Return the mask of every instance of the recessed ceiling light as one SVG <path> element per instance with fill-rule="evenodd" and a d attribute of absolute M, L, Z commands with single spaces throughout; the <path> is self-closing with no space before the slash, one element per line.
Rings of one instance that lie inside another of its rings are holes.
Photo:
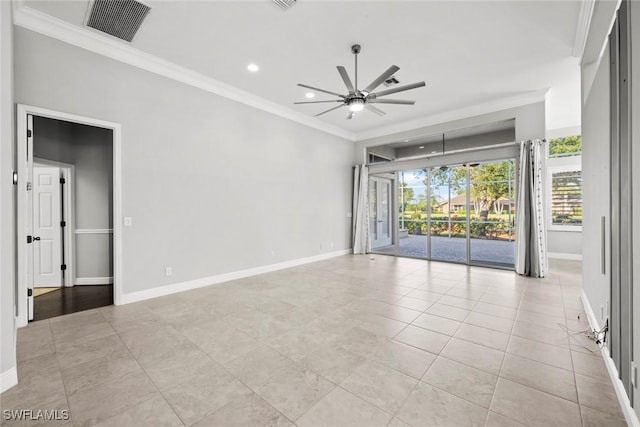
<path fill-rule="evenodd" d="M 309 92 L 305 94 L 306 98 L 314 98 L 315 96 L 315 94 L 311 92 Z"/>
<path fill-rule="evenodd" d="M 407 139 L 405 139 L 404 142 L 409 142 L 409 140 Z"/>
<path fill-rule="evenodd" d="M 252 72 L 256 72 L 259 71 L 259 67 L 256 64 L 252 63 L 247 66 L 247 69 Z"/>
<path fill-rule="evenodd" d="M 426 147 L 422 146 L 417 147 L 420 149 L 424 149 Z"/>
<path fill-rule="evenodd" d="M 432 154 L 439 153 L 437 152 L 439 151 L 435 150 L 431 152 Z"/>

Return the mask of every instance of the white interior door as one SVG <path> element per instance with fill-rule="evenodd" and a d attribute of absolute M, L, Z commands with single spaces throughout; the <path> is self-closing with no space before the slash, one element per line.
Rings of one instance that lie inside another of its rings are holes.
<path fill-rule="evenodd" d="M 59 167 L 51 167 L 33 166 L 33 279 L 34 287 L 54 287 L 62 285 L 62 243 L 60 171 Z"/>
<path fill-rule="evenodd" d="M 371 177 L 369 187 L 370 223 L 371 241 L 372 249 L 381 247 L 391 245 L 392 241 L 392 229 L 393 225 L 392 218 L 392 181 L 388 179 L 376 177 Z"/>

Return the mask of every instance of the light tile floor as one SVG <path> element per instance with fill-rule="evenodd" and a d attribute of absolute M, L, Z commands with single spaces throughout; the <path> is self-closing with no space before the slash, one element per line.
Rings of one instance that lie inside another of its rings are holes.
<path fill-rule="evenodd" d="M 558 325 L 577 331 L 587 327 L 580 300 L 580 263 L 557 261 L 546 279 L 528 279 L 506 271 L 376 255 L 372 256 L 347 256 L 120 307 L 112 306 L 33 323 L 18 332 L 19 385 L 0 396 L 2 409 L 69 409 L 72 420 L 53 425 L 146 426 L 394 426 L 626 426 L 602 359 L 594 345 L 578 335 L 572 340 Z M 5 421 L 3 425 L 27 425 Z"/>

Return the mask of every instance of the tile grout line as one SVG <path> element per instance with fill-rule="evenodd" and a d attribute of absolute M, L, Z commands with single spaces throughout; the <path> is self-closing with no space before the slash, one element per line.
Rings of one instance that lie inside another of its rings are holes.
<path fill-rule="evenodd" d="M 180 422 L 186 427 L 187 425 L 185 421 L 181 418 L 170 403 L 166 398 L 155 382 L 148 373 L 147 371 L 137 358 L 131 353 L 131 349 L 126 345 L 119 332 L 112 326 L 110 322 L 105 318 L 105 319 L 110 325 L 114 330 L 116 334 L 122 343 L 127 352 L 136 362 L 144 374 L 154 387 L 163 400 L 168 406 L 175 415 Z M 158 318 L 162 323 L 163 325 L 167 325 L 164 319 Z M 150 397 L 147 401 L 151 399 Z M 108 418 L 113 418 L 112 416 Z"/>
<path fill-rule="evenodd" d="M 569 341 L 569 353 L 571 361 L 572 371 L 573 376 L 576 395 L 577 403 L 581 424 L 584 425 L 585 421 L 582 409 L 581 400 L 577 384 L 578 383 L 575 370 L 575 365 L 573 355 L 571 348 L 571 344 L 570 340 L 567 334 L 567 341 Z M 566 325 L 566 310 L 564 306 L 564 293 L 561 284 L 560 287 L 561 292 L 563 305 L 563 310 L 565 314 L 565 327 Z"/>
<path fill-rule="evenodd" d="M 72 425 L 74 425 L 73 419 L 73 415 L 71 410 L 71 406 L 69 400 L 69 394 L 67 390 L 67 387 L 62 374 L 62 370 L 59 358 L 56 344 L 52 328 L 51 327 L 51 323 L 49 320 L 48 324 L 51 335 L 52 342 L 54 347 L 54 353 L 56 361 L 58 366 L 59 372 L 65 395 L 65 399 L 67 403 L 67 407 L 69 408 L 69 417 Z"/>
<path fill-rule="evenodd" d="M 485 421 L 485 425 L 487 424 L 489 415 L 492 410 L 493 405 L 495 398 L 497 387 L 501 377 L 501 373 L 504 366 L 504 361 L 505 361 L 510 342 L 513 335 L 513 331 L 516 325 L 516 321 L 514 321 L 511 329 L 511 333 L 509 335 L 509 339 L 507 343 L 507 346 L 504 351 L 502 360 L 500 368 L 498 372 L 496 383 L 493 392 L 491 400 L 489 404 L 489 410 L 486 417 Z M 518 309 L 519 310 L 525 293 L 523 288 L 523 292 L 521 293 L 520 302 Z"/>

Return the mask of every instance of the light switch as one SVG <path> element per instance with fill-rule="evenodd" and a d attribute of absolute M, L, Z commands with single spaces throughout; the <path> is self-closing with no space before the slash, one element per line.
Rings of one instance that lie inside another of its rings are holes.
<path fill-rule="evenodd" d="M 132 217 L 124 217 L 124 225 L 125 227 L 129 227 L 132 226 Z"/>

